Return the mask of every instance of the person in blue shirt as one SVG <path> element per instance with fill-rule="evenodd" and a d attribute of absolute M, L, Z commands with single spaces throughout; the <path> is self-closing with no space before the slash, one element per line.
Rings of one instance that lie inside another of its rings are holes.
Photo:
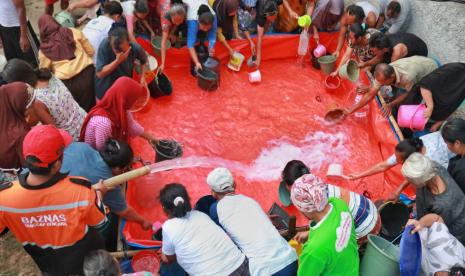
<path fill-rule="evenodd" d="M 132 78 L 133 74 L 133 71 L 136 61 L 140 62 L 141 68 L 141 76 L 145 75 L 145 70 L 148 59 L 146 52 L 139 44 L 129 41 L 129 36 L 127 30 L 121 27 L 117 27 L 110 30 L 107 37 L 101 42 L 97 53 L 96 62 L 95 92 L 98 99 L 102 99 L 106 92 L 117 79 L 124 76 Z M 145 78 L 140 79 L 141 84 L 145 86 Z"/>
<path fill-rule="evenodd" d="M 126 142 L 109 139 L 105 144 L 104 148 L 99 152 L 92 148 L 89 144 L 81 142 L 75 142 L 69 145 L 65 150 L 61 172 L 74 176 L 79 176 L 87 178 L 92 183 L 97 184 L 100 180 L 104 180 L 116 175 L 126 172 L 130 168 L 133 158 L 133 152 L 131 148 Z M 144 230 L 150 229 L 152 224 L 135 211 L 132 207 L 127 204 L 119 185 L 114 189 L 110 190 L 104 195 L 103 200 L 104 204 L 109 207 L 110 211 L 122 218 L 140 224 Z"/>
<path fill-rule="evenodd" d="M 199 61 L 197 54 L 194 47 L 197 41 L 197 37 L 199 30 L 207 33 L 208 47 L 210 56 L 214 56 L 215 51 L 214 49 L 216 41 L 217 25 L 217 19 L 215 14 L 212 8 L 208 4 L 208 0 L 183 0 L 183 2 L 187 7 L 187 45 L 191 58 L 195 65 L 195 69 L 198 70 L 202 69 L 201 61 Z"/>

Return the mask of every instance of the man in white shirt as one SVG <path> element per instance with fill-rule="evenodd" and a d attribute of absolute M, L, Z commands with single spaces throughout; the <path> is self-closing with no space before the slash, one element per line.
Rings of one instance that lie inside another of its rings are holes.
<path fill-rule="evenodd" d="M 386 34 L 394 34 L 400 32 L 405 32 L 408 26 L 411 17 L 410 12 L 410 0 L 381 0 L 380 3 L 381 10 L 380 11 L 380 15 L 377 24 L 377 28 L 382 30 L 386 30 Z"/>
<path fill-rule="evenodd" d="M 228 169 L 219 167 L 211 172 L 207 178 L 207 182 L 212 191 L 212 195 L 219 201 L 213 204 L 210 209 L 210 215 L 225 231 L 228 235 L 247 257 L 249 261 L 250 274 L 254 276 L 271 276 L 275 275 L 286 276 L 296 275 L 298 267 L 297 260 L 297 255 L 293 248 L 280 235 L 266 214 L 255 200 L 246 196 L 235 193 L 235 185 L 233 177 L 231 173 Z"/>
<path fill-rule="evenodd" d="M 95 50 L 93 58 L 95 64 L 96 60 L 97 51 L 101 43 L 104 39 L 108 37 L 108 33 L 112 27 L 114 23 L 120 21 L 123 11 L 122 7 L 120 3 L 116 1 L 110 1 L 105 4 L 104 9 L 104 14 L 97 17 L 88 22 L 86 26 L 84 27 L 83 32 Z"/>
<path fill-rule="evenodd" d="M 39 43 L 26 17 L 26 12 L 24 0 L 0 0 L 0 37 L 2 41 L 5 56 L 7 60 L 15 58 L 23 59 L 27 61 L 36 67 L 38 63 L 33 50 L 37 51 Z"/>

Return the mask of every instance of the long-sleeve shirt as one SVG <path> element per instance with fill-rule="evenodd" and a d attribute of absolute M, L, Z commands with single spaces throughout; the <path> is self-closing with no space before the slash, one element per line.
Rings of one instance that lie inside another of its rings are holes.
<path fill-rule="evenodd" d="M 110 138 L 112 138 L 112 124 L 111 120 L 107 117 L 101 116 L 93 116 L 89 121 L 86 128 L 84 141 L 95 149 L 100 150 L 104 147 L 106 141 Z M 139 136 L 144 133 L 144 128 L 135 120 L 130 112 L 127 113 L 128 127 L 129 127 L 128 132 L 130 136 Z"/>
<path fill-rule="evenodd" d="M 61 80 L 67 80 L 73 78 L 89 66 L 93 64 L 94 49 L 92 45 L 89 41 L 80 30 L 70 28 L 73 34 L 73 37 L 75 41 L 76 47 L 74 54 L 75 58 L 71 60 L 52 61 L 41 52 L 43 51 L 39 51 L 39 58 L 40 68 L 49 68 L 53 72 L 55 76 Z"/>

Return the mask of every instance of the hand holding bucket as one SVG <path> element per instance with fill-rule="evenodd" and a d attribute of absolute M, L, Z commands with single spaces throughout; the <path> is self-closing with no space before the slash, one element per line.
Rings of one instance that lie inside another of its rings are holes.
<path fill-rule="evenodd" d="M 254 71 L 250 73 L 249 74 L 249 82 L 252 83 L 257 83 L 261 82 L 261 74 L 259 70 L 255 70 L 257 71 Z"/>

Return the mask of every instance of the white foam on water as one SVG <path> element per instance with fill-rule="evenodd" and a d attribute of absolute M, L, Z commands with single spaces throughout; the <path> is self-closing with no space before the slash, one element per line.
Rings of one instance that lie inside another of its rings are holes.
<path fill-rule="evenodd" d="M 246 170 L 245 175 L 246 179 L 258 181 L 267 181 L 279 179 L 282 171 L 287 162 L 295 159 L 303 161 L 310 169 L 316 171 L 320 170 L 325 163 L 340 163 L 350 155 L 345 146 L 346 137 L 343 132 L 329 133 L 318 131 L 308 134 L 303 140 L 293 143 L 287 138 L 283 138 L 270 141 L 267 146 L 260 154 L 255 161 L 253 161 L 250 168 Z"/>

